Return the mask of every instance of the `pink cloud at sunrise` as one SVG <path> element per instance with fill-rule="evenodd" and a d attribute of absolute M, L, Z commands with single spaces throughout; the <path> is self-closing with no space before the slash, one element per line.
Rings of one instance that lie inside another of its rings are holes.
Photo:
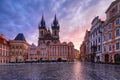
<path fill-rule="evenodd" d="M 75 48 L 79 50 L 79 48 L 84 38 L 85 32 L 87 29 L 89 30 L 91 26 L 91 22 L 94 17 L 98 16 L 103 20 L 105 20 L 105 12 L 109 6 L 114 0 L 38 0 L 32 1 L 34 0 L 29 0 L 25 2 L 24 0 L 14 0 L 6 1 L 4 0 L 0 2 L 0 13 L 1 11 L 0 22 L 1 26 L 2 26 L 0 30 L 0 34 L 5 34 L 5 36 L 9 39 L 14 39 L 17 34 L 20 33 L 24 33 L 25 36 L 27 41 L 31 44 L 31 43 L 35 43 L 37 46 L 38 38 L 38 25 L 41 19 L 42 13 L 43 11 L 47 27 L 51 27 L 51 24 L 53 20 L 55 13 L 56 15 L 60 25 L 60 38 L 61 42 L 67 41 L 68 42 L 70 41 L 74 43 L 75 47 Z M 8 24 L 5 24 L 6 23 Z"/>

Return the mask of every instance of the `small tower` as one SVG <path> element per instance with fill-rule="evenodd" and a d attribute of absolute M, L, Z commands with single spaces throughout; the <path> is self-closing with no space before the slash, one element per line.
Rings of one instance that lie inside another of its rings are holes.
<path fill-rule="evenodd" d="M 57 41 L 55 40 L 59 41 L 59 25 L 58 21 L 56 17 L 56 14 L 53 21 L 51 28 L 52 26 L 52 35 L 55 41 Z"/>
<path fill-rule="evenodd" d="M 40 45 L 41 41 L 43 41 L 45 36 L 47 32 L 46 26 L 45 23 L 44 16 L 42 14 L 42 18 L 40 24 L 38 26 L 39 30 L 39 34 L 38 47 Z"/>

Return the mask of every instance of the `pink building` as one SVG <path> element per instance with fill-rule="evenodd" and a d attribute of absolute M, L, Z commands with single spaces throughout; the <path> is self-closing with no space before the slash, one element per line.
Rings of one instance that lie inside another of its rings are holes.
<path fill-rule="evenodd" d="M 8 41 L 5 39 L 3 34 L 1 34 L 0 37 L 0 64 L 9 63 L 9 48 Z"/>

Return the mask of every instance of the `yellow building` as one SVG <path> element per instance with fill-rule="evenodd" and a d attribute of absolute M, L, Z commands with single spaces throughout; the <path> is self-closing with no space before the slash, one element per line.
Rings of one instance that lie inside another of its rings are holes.
<path fill-rule="evenodd" d="M 10 40 L 9 42 L 10 48 L 10 62 L 25 62 L 28 57 L 28 48 L 29 44 L 27 43 L 23 34 L 21 33 L 19 33 L 14 40 Z"/>
<path fill-rule="evenodd" d="M 75 60 L 80 60 L 80 54 L 79 50 L 75 49 L 74 50 Z"/>

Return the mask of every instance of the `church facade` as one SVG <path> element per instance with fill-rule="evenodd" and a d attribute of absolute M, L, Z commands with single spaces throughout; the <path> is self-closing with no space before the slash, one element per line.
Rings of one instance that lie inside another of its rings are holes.
<path fill-rule="evenodd" d="M 56 17 L 56 14 L 54 18 L 54 19 L 51 25 L 51 31 L 50 28 L 47 28 L 46 25 L 44 18 L 44 17 L 43 15 L 41 21 L 38 26 L 39 32 L 38 42 L 37 51 L 35 51 L 36 52 L 34 53 L 38 55 L 36 59 L 39 60 L 41 60 L 46 61 L 44 60 L 51 61 L 60 61 L 58 60 L 73 61 L 74 59 L 74 46 L 72 42 L 67 43 L 65 42 L 61 43 L 59 38 L 60 26 Z M 31 52 L 35 52 L 33 51 L 31 51 Z M 30 54 L 30 52 L 27 53 Z M 29 60 L 31 60 L 30 58 Z"/>

